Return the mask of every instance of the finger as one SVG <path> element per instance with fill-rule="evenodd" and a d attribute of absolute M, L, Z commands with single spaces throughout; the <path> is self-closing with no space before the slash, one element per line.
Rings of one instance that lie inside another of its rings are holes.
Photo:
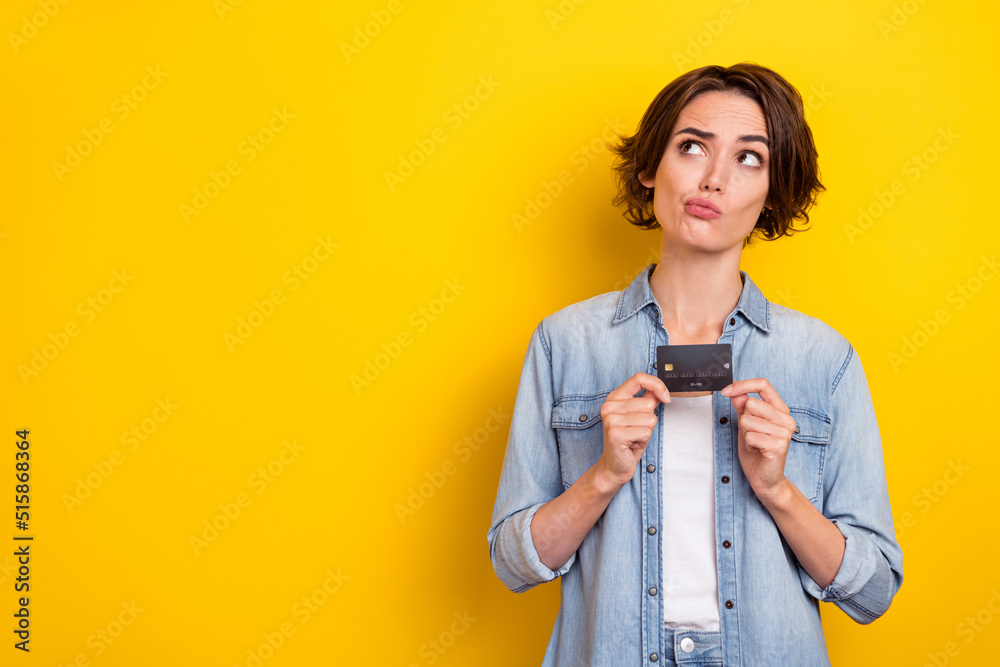
<path fill-rule="evenodd" d="M 760 399 L 748 396 L 744 410 L 744 415 L 749 414 L 770 421 L 783 428 L 790 430 L 795 429 L 795 421 L 788 412 L 782 411 L 775 406 Z"/>
<path fill-rule="evenodd" d="M 748 450 L 757 450 L 765 460 L 770 460 L 776 458 L 782 453 L 782 449 L 785 443 L 783 439 L 756 432 L 750 432 L 744 435 L 744 444 Z"/>
<path fill-rule="evenodd" d="M 634 427 L 638 426 L 651 429 L 656 425 L 657 419 L 655 415 L 651 413 L 646 413 L 633 412 L 629 413 L 615 413 L 607 415 L 603 420 L 606 426 L 616 429 Z"/>
<path fill-rule="evenodd" d="M 742 394 L 757 393 L 765 401 L 777 407 L 783 412 L 789 412 L 787 407 L 777 392 L 766 378 L 755 378 L 736 381 L 721 390 L 722 395 L 731 397 Z"/>
<path fill-rule="evenodd" d="M 663 402 L 670 403 L 669 393 L 664 383 L 657 377 L 642 372 L 638 372 L 613 391 L 608 394 L 608 400 L 620 400 L 634 397 L 640 390 L 645 389 L 657 397 Z"/>
<path fill-rule="evenodd" d="M 606 414 L 621 413 L 652 413 L 660 402 L 653 394 L 649 393 L 641 397 L 631 398 L 619 400 L 608 400 L 602 405 L 601 410 L 602 416 Z"/>
<path fill-rule="evenodd" d="M 612 440 L 612 443 L 622 444 L 630 448 L 641 448 L 646 446 L 652 435 L 652 428 L 637 426 L 631 426 L 618 430 Z"/>
<path fill-rule="evenodd" d="M 785 425 L 776 423 L 770 420 L 753 415 L 745 413 L 739 420 L 740 427 L 746 432 L 753 432 L 781 438 L 784 440 L 788 440 L 793 432 L 793 428 Z"/>
<path fill-rule="evenodd" d="M 745 405 L 749 397 L 745 394 L 742 394 L 731 397 L 731 401 L 738 418 L 744 414 L 745 409 Z"/>

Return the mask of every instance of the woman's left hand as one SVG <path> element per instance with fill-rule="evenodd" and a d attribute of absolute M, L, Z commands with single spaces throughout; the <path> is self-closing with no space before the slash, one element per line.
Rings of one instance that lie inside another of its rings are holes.
<path fill-rule="evenodd" d="M 784 468 L 789 442 L 796 426 L 788 408 L 766 378 L 757 378 L 737 381 L 722 390 L 724 396 L 730 397 L 738 418 L 738 454 L 743 471 L 755 493 L 762 501 L 781 490 L 785 481 Z M 752 392 L 756 392 L 761 398 L 748 396 Z"/>

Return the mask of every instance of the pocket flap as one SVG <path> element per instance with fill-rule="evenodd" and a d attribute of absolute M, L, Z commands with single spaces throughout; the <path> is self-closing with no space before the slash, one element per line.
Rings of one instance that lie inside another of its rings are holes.
<path fill-rule="evenodd" d="M 569 396 L 559 398 L 553 406 L 551 424 L 552 428 L 586 429 L 601 420 L 601 407 L 605 401 L 608 393 L 587 396 Z"/>
<path fill-rule="evenodd" d="M 829 417 L 807 408 L 789 407 L 790 413 L 796 422 L 796 429 L 791 438 L 796 441 L 825 445 L 830 443 L 832 426 Z"/>

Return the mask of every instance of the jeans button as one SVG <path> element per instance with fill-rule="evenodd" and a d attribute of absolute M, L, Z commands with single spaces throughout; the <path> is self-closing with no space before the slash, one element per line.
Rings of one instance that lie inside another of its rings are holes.
<path fill-rule="evenodd" d="M 680 645 L 681 650 L 686 653 L 690 653 L 694 647 L 694 643 L 692 639 L 688 637 L 681 640 Z"/>

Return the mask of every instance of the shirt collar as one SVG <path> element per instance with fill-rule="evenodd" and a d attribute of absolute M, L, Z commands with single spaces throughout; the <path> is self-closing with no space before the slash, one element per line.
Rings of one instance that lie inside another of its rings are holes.
<path fill-rule="evenodd" d="M 629 286 L 620 294 L 616 314 L 613 323 L 617 324 L 629 318 L 651 303 L 659 309 L 649 285 L 649 277 L 655 268 L 657 263 L 652 263 L 639 273 Z M 743 284 L 743 288 L 738 304 L 731 315 L 741 314 L 746 320 L 764 332 L 770 333 L 769 303 L 755 284 L 742 269 L 740 273 Z"/>

